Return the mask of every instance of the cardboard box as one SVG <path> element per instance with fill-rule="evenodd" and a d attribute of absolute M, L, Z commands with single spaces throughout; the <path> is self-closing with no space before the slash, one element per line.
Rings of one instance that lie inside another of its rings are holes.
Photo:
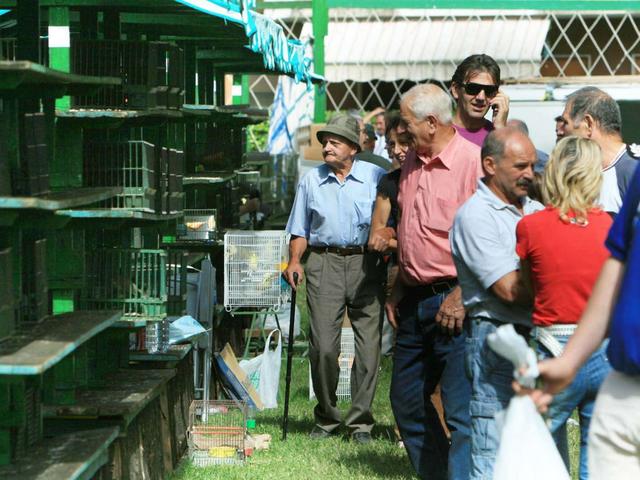
<path fill-rule="evenodd" d="M 310 127 L 309 135 L 310 145 L 313 147 L 320 147 L 321 149 L 321 145 L 317 138 L 317 132 L 326 126 L 326 122 L 321 124 L 312 124 Z"/>
<path fill-rule="evenodd" d="M 240 366 L 230 345 L 227 343 L 220 353 L 215 353 L 215 360 L 223 382 L 230 390 L 233 395 L 239 400 L 246 402 L 248 406 L 259 410 L 263 410 L 264 406 L 258 393 L 253 386 L 250 380 Z"/>
<path fill-rule="evenodd" d="M 301 154 L 302 158 L 306 160 L 319 161 L 324 161 L 322 154 L 322 146 L 306 146 L 301 149 Z"/>

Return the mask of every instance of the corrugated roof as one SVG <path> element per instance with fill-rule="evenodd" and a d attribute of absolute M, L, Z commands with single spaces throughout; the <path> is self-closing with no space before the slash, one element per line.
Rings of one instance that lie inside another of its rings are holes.
<path fill-rule="evenodd" d="M 538 76 L 544 43 L 550 22 L 541 16 L 520 18 L 462 18 L 448 17 L 412 19 L 408 18 L 390 21 L 330 21 L 325 44 L 325 78 L 332 83 L 348 80 L 363 82 L 374 80 L 393 81 L 405 79 L 416 81 L 431 79 L 445 81 L 450 79 L 458 63 L 470 54 L 484 53 L 494 57 L 500 66 L 503 78 L 520 78 Z M 306 23 L 302 36 L 311 30 L 311 25 Z"/>

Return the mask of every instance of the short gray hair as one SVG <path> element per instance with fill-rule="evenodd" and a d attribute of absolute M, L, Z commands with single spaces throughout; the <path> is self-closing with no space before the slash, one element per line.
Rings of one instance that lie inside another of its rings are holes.
<path fill-rule="evenodd" d="M 488 134 L 483 143 L 481 149 L 481 159 L 488 157 L 492 157 L 497 163 L 503 158 L 506 144 L 506 136 L 499 134 L 500 130 L 493 130 Z"/>
<path fill-rule="evenodd" d="M 436 117 L 441 124 L 450 124 L 452 121 L 452 105 L 451 98 L 443 89 L 436 85 L 427 83 L 416 85 L 402 95 L 401 99 L 401 103 L 406 105 L 416 119 L 423 120 L 431 115 Z"/>
<path fill-rule="evenodd" d="M 574 92 L 567 97 L 566 103 L 569 108 L 568 112 L 572 122 L 576 123 L 582 120 L 586 114 L 591 115 L 597 122 L 600 129 L 607 133 L 621 133 L 621 115 L 619 107 L 616 101 L 609 94 L 596 87 L 588 86 L 580 89 Z"/>

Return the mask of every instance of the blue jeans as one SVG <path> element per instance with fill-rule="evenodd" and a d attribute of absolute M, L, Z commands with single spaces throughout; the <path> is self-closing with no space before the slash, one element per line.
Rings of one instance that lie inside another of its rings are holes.
<path fill-rule="evenodd" d="M 566 438 L 561 438 L 566 429 L 562 428 L 571 416 L 574 409 L 578 409 L 580 424 L 580 469 L 579 476 L 580 480 L 588 480 L 587 445 L 589 427 L 598 390 L 611 370 L 606 354 L 607 341 L 592 355 L 578 372 L 572 383 L 564 390 L 555 396 L 553 401 L 549 408 L 550 430 L 569 470 L 570 464 L 567 452 L 562 448 L 563 442 L 566 443 Z M 550 358 L 553 356 L 544 345 L 538 343 L 538 354 L 541 359 Z M 565 346 L 571 336 L 559 336 L 555 338 Z"/>
<path fill-rule="evenodd" d="M 390 396 L 393 412 L 410 461 L 420 478 L 443 480 L 448 478 L 454 480 L 468 480 L 470 454 L 469 445 L 469 403 L 471 388 L 464 371 L 465 333 L 453 337 L 440 333 L 434 318 L 448 292 L 437 295 L 425 298 L 409 293 L 399 305 L 399 324 L 397 332 Z M 450 445 L 430 398 L 439 382 L 447 425 L 451 433 Z"/>
<path fill-rule="evenodd" d="M 472 395 L 470 405 L 471 427 L 471 470 L 470 479 L 477 480 L 492 480 L 494 463 L 499 443 L 499 437 L 496 425 L 495 414 L 507 407 L 510 400 L 514 393 L 511 385 L 513 378 L 513 365 L 507 360 L 495 353 L 488 345 L 486 341 L 488 335 L 494 332 L 500 324 L 479 318 L 473 318 L 468 321 L 470 333 L 467 340 L 467 351 L 466 362 L 467 374 L 472 378 Z"/>

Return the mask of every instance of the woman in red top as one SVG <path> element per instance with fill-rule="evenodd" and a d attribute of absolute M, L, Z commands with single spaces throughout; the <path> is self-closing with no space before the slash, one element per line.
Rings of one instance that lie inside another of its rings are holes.
<path fill-rule="evenodd" d="M 542 185 L 542 194 L 546 204 L 546 209 L 523 218 L 517 226 L 517 252 L 520 258 L 524 281 L 529 284 L 535 295 L 533 316 L 539 353 L 544 358 L 560 355 L 585 307 L 603 263 L 609 257 L 604 242 L 612 222 L 610 216 L 599 208 L 597 203 L 602 183 L 600 147 L 592 140 L 575 137 L 567 137 L 558 142 L 545 169 Z M 587 439 L 589 426 L 597 391 L 610 370 L 603 345 L 582 368 L 571 385 L 555 398 L 549 410 L 552 433 L 568 467 L 563 426 L 576 407 L 579 411 L 581 434 L 580 465 L 580 480 L 587 480 Z"/>

